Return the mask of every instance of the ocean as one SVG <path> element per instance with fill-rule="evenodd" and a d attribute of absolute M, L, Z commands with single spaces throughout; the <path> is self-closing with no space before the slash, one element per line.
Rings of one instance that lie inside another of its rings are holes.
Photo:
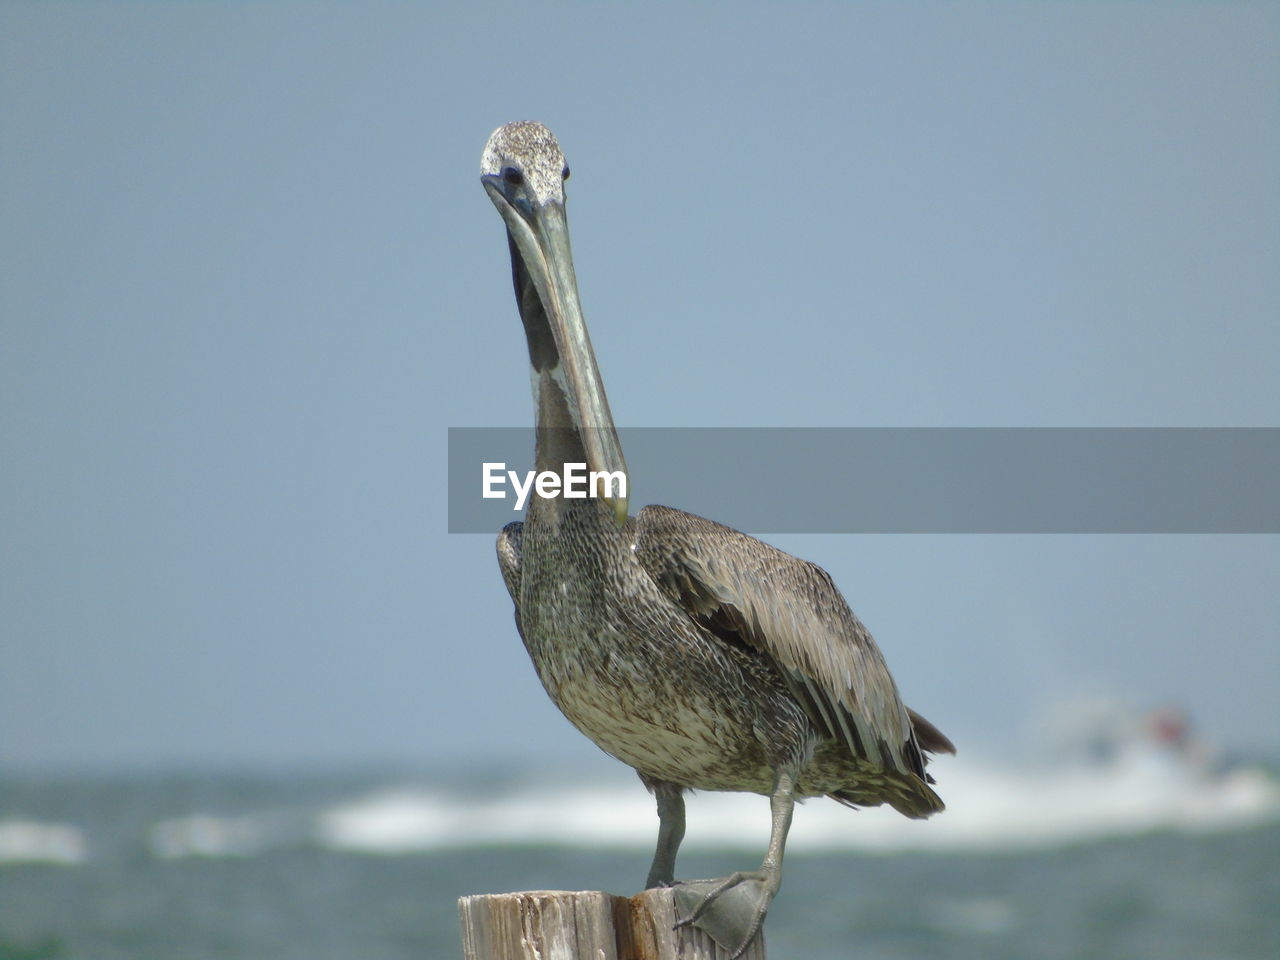
<path fill-rule="evenodd" d="M 589 782 L 576 775 L 441 773 L 412 774 L 0 777 L 0 960 L 416 960 L 461 957 L 455 899 L 465 894 L 534 889 L 601 889 L 624 894 L 637 891 L 647 869 L 657 824 L 650 799 L 634 776 Z M 808 960 L 917 958 L 1149 960 L 1273 960 L 1280 955 L 1280 781 L 1259 766 L 1207 771 L 1148 761 L 1062 770 L 1006 767 L 945 758 L 937 769 L 949 811 L 927 822 L 911 822 L 884 810 L 851 811 L 825 799 L 808 800 L 797 812 L 781 888 L 765 927 L 770 957 Z M 757 866 L 768 833 L 768 803 L 761 797 L 699 794 L 689 798 L 689 833 L 678 864 L 681 876 L 708 877 Z"/>

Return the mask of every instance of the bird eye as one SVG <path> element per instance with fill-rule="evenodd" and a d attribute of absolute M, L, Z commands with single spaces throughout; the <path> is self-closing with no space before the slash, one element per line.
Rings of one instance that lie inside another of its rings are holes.
<path fill-rule="evenodd" d="M 566 164 L 562 171 L 562 180 L 567 181 L 570 176 L 570 169 Z"/>
<path fill-rule="evenodd" d="M 512 167 L 508 167 L 503 170 L 503 177 L 506 183 L 513 186 L 517 186 L 523 183 L 524 179 L 522 172 L 516 168 Z"/>

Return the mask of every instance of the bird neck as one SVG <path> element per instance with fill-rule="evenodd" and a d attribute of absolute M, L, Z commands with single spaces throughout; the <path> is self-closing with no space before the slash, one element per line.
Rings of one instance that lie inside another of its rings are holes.
<path fill-rule="evenodd" d="M 549 470 L 562 475 L 566 463 L 586 463 L 587 457 L 583 429 L 574 415 L 560 378 L 555 375 L 559 367 L 533 373 L 536 415 L 535 466 L 539 472 Z M 610 423 L 605 428 L 612 431 L 614 426 Z M 600 429 L 595 427 L 588 427 L 584 429 Z"/>

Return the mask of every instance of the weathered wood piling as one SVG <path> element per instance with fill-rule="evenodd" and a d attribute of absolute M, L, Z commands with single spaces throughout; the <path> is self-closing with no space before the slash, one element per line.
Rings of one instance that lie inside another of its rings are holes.
<path fill-rule="evenodd" d="M 650 889 L 628 898 L 597 891 L 533 891 L 467 896 L 458 900 L 464 960 L 728 960 L 728 953 L 701 930 L 688 925 L 675 928 L 677 912 L 672 888 Z M 765 960 L 763 935 L 758 933 L 740 960 Z"/>

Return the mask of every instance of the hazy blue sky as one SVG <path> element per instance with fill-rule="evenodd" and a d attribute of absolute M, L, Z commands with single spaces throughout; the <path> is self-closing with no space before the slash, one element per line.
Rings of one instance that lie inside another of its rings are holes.
<path fill-rule="evenodd" d="M 572 166 L 570 213 L 584 305 L 617 420 L 629 426 L 1280 426 L 1280 6 L 1273 4 L 710 4 L 646 7 L 565 4 L 99 4 L 4 3 L 0 23 L 0 755 L 19 765 L 408 762 L 546 754 L 609 768 L 547 701 L 519 644 L 488 536 L 446 534 L 446 428 L 525 425 L 531 418 L 526 362 L 500 221 L 478 183 L 478 156 L 491 129 L 508 119 L 541 119 L 557 132 Z M 966 746 L 1015 741 L 1046 705 L 1086 691 L 1188 706 L 1209 735 L 1230 745 L 1274 746 L 1280 737 L 1280 542 L 1264 536 L 777 536 L 773 542 L 826 565 L 883 646 L 908 700 Z M 647 503 L 644 477 L 632 477 L 633 504 Z"/>

